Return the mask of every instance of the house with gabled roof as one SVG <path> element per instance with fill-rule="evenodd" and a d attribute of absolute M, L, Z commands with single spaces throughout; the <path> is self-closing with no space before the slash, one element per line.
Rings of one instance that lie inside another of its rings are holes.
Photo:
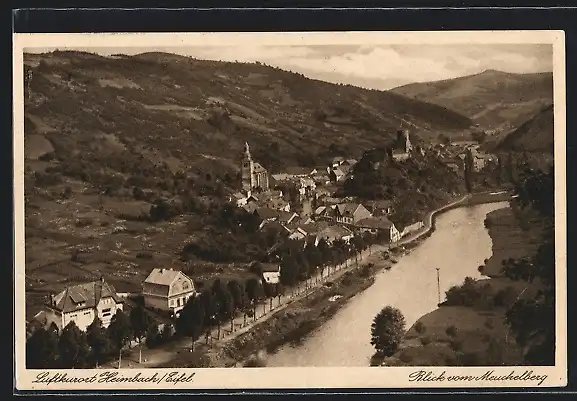
<path fill-rule="evenodd" d="M 272 285 L 280 283 L 281 267 L 279 264 L 273 263 L 261 263 L 262 275 L 262 281 L 267 284 L 271 284 Z"/>
<path fill-rule="evenodd" d="M 259 226 L 259 230 L 265 232 L 275 232 L 280 234 L 284 234 L 289 235 L 292 231 L 283 224 L 281 222 L 274 220 L 263 220 Z"/>
<path fill-rule="evenodd" d="M 165 312 L 171 315 L 177 316 L 191 296 L 196 296 L 196 292 L 193 280 L 186 275 L 181 271 L 170 268 L 154 268 L 144 282 L 142 290 L 145 306 L 154 310 Z"/>
<path fill-rule="evenodd" d="M 317 173 L 317 169 L 315 168 L 307 167 L 293 166 L 291 167 L 287 167 L 285 170 L 286 174 L 292 177 L 302 177 L 311 176 Z"/>
<path fill-rule="evenodd" d="M 341 165 L 337 167 L 332 168 L 329 173 L 329 177 L 331 181 L 336 182 L 343 181 L 347 176 L 351 170 L 352 167 L 348 165 L 344 164 Z"/>
<path fill-rule="evenodd" d="M 281 197 L 272 197 L 267 199 L 267 200 L 263 202 L 263 206 L 269 208 L 282 211 L 289 212 L 290 212 L 290 203 L 285 200 Z"/>
<path fill-rule="evenodd" d="M 360 220 L 366 218 L 373 216 L 372 215 L 369 210 L 359 203 L 342 203 L 337 205 L 334 210 L 335 212 L 335 217 L 337 222 L 345 224 L 355 224 Z"/>
<path fill-rule="evenodd" d="M 345 161 L 344 157 L 338 156 L 336 157 L 334 157 L 331 163 L 332 168 L 333 167 L 337 167 L 339 166 Z"/>
<path fill-rule="evenodd" d="M 364 202 L 364 206 L 371 212 L 373 216 L 384 216 L 392 214 L 394 211 L 393 205 L 393 201 L 389 200 L 373 200 Z"/>
<path fill-rule="evenodd" d="M 325 240 L 328 244 L 332 244 L 334 241 L 341 240 L 345 241 L 347 243 L 352 239 L 354 235 L 352 231 L 344 226 L 338 225 L 331 225 L 318 232 L 315 236 L 315 245 L 316 247 L 321 240 Z"/>
<path fill-rule="evenodd" d="M 54 323 L 59 330 L 61 330 L 73 321 L 79 329 L 84 331 L 94 320 L 97 316 L 101 321 L 103 326 L 107 327 L 115 313 L 119 310 L 123 310 L 124 301 L 116 292 L 113 286 L 107 283 L 102 278 L 97 281 L 69 286 L 59 293 L 51 296 L 49 302 L 44 306 L 44 310 L 35 316 L 35 319 L 40 321 L 43 326 L 47 327 Z"/>
<path fill-rule="evenodd" d="M 381 232 L 386 233 L 388 238 L 389 242 L 393 243 L 399 241 L 402 235 L 395 226 L 394 223 L 384 216 L 380 216 L 378 217 L 371 217 L 362 219 L 357 222 L 354 226 L 361 232 L 368 232 L 372 234 L 377 234 Z"/>

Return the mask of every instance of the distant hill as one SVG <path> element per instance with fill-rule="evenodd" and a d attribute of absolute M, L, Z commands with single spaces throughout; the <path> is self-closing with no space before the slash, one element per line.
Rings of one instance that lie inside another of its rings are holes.
<path fill-rule="evenodd" d="M 476 123 L 484 127 L 507 130 L 517 127 L 527 120 L 544 107 L 553 103 L 553 82 L 552 73 L 516 74 L 492 70 L 488 70 L 482 73 L 453 79 L 432 82 L 411 84 L 393 89 L 392 92 L 434 104 L 439 105 L 458 112 L 470 118 Z"/>
<path fill-rule="evenodd" d="M 509 133 L 496 145 L 495 149 L 499 151 L 534 152 L 542 152 L 552 154 L 554 150 L 554 110 L 552 105 L 544 109 L 518 128 Z"/>
<path fill-rule="evenodd" d="M 34 71 L 30 86 L 31 97 L 25 109 L 27 136 L 42 135 L 45 140 L 26 141 L 27 145 L 41 147 L 37 149 L 27 149 L 27 156 L 36 157 L 53 148 L 60 163 L 76 162 L 79 154 L 87 162 L 115 164 L 109 159 L 122 159 L 124 163 L 167 163 L 172 170 L 188 170 L 203 163 L 218 164 L 235 171 L 245 141 L 249 142 L 256 158 L 267 168 L 274 171 L 288 165 L 316 165 L 331 153 L 345 152 L 358 157 L 363 151 L 389 140 L 401 125 L 411 128 L 413 140 L 440 132 L 462 131 L 472 124 L 470 119 L 450 110 L 393 93 L 332 84 L 307 78 L 302 75 L 259 64 L 230 63 L 199 60 L 171 54 L 149 53 L 132 56 L 118 55 L 107 57 L 81 52 L 53 52 L 45 54 L 25 54 L 25 64 Z"/>

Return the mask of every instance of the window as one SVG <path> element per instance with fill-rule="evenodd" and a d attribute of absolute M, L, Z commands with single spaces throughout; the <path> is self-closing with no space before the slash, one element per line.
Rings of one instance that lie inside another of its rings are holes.
<path fill-rule="evenodd" d="M 181 300 L 179 297 L 177 300 L 177 307 L 180 307 L 181 305 Z"/>
<path fill-rule="evenodd" d="M 72 320 L 75 319 L 77 316 L 77 314 L 72 314 L 68 317 Z"/>
<path fill-rule="evenodd" d="M 84 315 L 89 315 L 92 313 L 90 311 L 86 311 L 85 313 L 84 311 Z"/>
<path fill-rule="evenodd" d="M 169 303 L 170 306 L 174 306 L 174 300 L 170 300 Z"/>
<path fill-rule="evenodd" d="M 102 315 L 103 317 L 107 317 L 111 316 L 111 308 L 107 308 L 102 310 Z"/>

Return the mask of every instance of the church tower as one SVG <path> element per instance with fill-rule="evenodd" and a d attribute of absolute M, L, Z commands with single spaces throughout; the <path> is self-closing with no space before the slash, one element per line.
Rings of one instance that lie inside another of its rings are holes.
<path fill-rule="evenodd" d="M 403 129 L 403 135 L 405 152 L 407 153 L 411 153 L 413 148 L 409 137 L 409 130 L 405 129 L 404 131 Z"/>
<path fill-rule="evenodd" d="M 244 152 L 242 160 L 241 168 L 242 184 L 242 189 L 247 192 L 252 190 L 255 186 L 254 179 L 255 174 L 254 173 L 254 162 L 250 153 L 249 144 L 245 142 Z"/>

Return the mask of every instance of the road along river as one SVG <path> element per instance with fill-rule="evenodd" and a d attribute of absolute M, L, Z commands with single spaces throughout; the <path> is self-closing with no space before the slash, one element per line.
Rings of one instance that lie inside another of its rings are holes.
<path fill-rule="evenodd" d="M 465 277 L 481 278 L 477 268 L 491 255 L 491 240 L 484 226 L 484 219 L 488 212 L 508 206 L 508 202 L 499 202 L 459 208 L 450 210 L 438 216 L 436 222 L 436 230 L 425 240 L 408 254 L 400 258 L 390 271 L 383 271 L 379 273 L 373 286 L 352 298 L 332 319 L 312 333 L 297 346 L 285 345 L 274 354 L 268 356 L 267 363 L 268 367 L 333 366 L 367 367 L 374 350 L 370 343 L 370 328 L 373 318 L 384 306 L 389 305 L 399 308 L 404 315 L 408 329 L 422 316 L 437 308 L 438 296 L 436 268 L 439 268 L 441 298 L 443 302 L 445 291 L 453 286 L 461 284 Z"/>

